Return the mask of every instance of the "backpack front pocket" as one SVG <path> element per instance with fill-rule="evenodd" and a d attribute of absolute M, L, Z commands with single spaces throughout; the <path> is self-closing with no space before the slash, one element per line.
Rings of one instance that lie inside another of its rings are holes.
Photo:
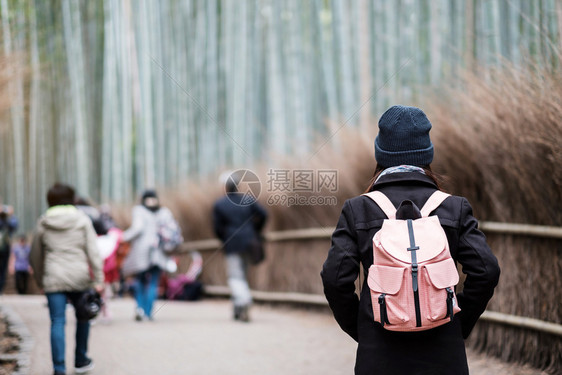
<path fill-rule="evenodd" d="M 398 294 L 404 281 L 404 273 L 406 268 L 384 266 L 378 265 L 372 265 L 369 269 L 368 278 L 367 282 L 370 290 L 374 317 L 375 321 L 380 322 L 383 326 L 386 324 L 395 325 L 406 324 L 409 320 L 409 316 L 401 306 L 405 303 L 399 298 Z"/>
<path fill-rule="evenodd" d="M 425 305 L 427 309 L 424 315 L 427 320 L 432 322 L 448 318 L 452 319 L 454 314 L 461 310 L 458 306 L 454 289 L 459 280 L 459 275 L 453 260 L 450 258 L 443 261 L 431 264 L 427 264 L 423 267 L 424 271 L 423 289 L 420 285 L 420 292 L 425 301 Z"/>

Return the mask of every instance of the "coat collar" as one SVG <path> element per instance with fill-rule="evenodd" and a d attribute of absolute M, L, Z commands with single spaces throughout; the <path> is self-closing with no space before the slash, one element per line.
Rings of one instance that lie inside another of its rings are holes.
<path fill-rule="evenodd" d="M 424 174 L 417 172 L 403 172 L 399 173 L 393 173 L 381 176 L 378 180 L 372 187 L 370 190 L 378 190 L 381 186 L 401 184 L 405 183 L 419 185 L 428 185 L 432 187 L 437 188 L 437 186 L 433 180 L 428 176 Z"/>

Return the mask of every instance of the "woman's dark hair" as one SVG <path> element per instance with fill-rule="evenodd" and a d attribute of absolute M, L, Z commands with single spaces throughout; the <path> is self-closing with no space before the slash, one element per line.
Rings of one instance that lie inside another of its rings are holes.
<path fill-rule="evenodd" d="M 158 198 L 156 191 L 153 189 L 148 189 L 144 190 L 141 197 L 141 201 L 144 202 L 145 199 L 148 198 Z"/>
<path fill-rule="evenodd" d="M 436 173 L 432 171 L 430 165 L 421 167 L 424 171 L 427 176 L 431 178 L 436 185 L 439 190 L 443 190 L 441 186 L 443 182 L 443 177 Z M 365 191 L 367 193 L 373 191 L 375 182 L 379 176 L 386 168 L 381 166 L 382 165 L 377 164 L 373 176 L 370 180 L 369 185 Z"/>
<path fill-rule="evenodd" d="M 148 189 L 143 192 L 141 199 L 141 204 L 146 208 L 151 211 L 155 212 L 159 210 L 160 207 L 157 192 L 153 189 Z M 147 200 L 150 198 L 154 198 L 156 200 L 156 204 L 155 205 L 151 204 L 147 204 Z"/>
<path fill-rule="evenodd" d="M 236 182 L 231 178 L 229 178 L 226 183 L 225 185 L 225 189 L 226 193 L 234 193 L 238 192 L 238 187 Z"/>
<path fill-rule="evenodd" d="M 75 192 L 74 188 L 69 185 L 64 184 L 60 183 L 56 183 L 47 191 L 47 200 L 49 207 L 60 205 L 75 205 Z"/>

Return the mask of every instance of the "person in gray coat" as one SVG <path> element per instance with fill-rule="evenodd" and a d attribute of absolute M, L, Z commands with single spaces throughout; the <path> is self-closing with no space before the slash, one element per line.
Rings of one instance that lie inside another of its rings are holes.
<path fill-rule="evenodd" d="M 80 315 L 78 305 L 90 288 L 94 288 L 100 293 L 103 289 L 104 278 L 101 257 L 97 248 L 96 235 L 90 218 L 74 206 L 75 192 L 71 186 L 58 183 L 49 189 L 47 196 L 49 208 L 38 221 L 31 248 L 30 261 L 37 284 L 46 294 L 51 322 L 51 349 L 55 375 L 65 373 L 65 311 L 68 300 L 74 305 L 77 319 L 76 328 L 75 373 L 83 373 L 93 369 L 93 362 L 87 355 L 90 322 Z"/>
<path fill-rule="evenodd" d="M 124 277 L 134 277 L 133 288 L 137 305 L 135 315 L 135 320 L 153 319 L 152 313 L 154 302 L 157 297 L 159 283 L 161 274 L 167 267 L 168 258 L 159 244 L 158 225 L 162 222 L 173 219 L 172 213 L 165 207 L 161 207 L 156 192 L 152 190 L 146 190 L 142 195 L 141 204 L 134 207 L 132 213 L 132 222 L 130 227 L 123 232 L 122 241 L 131 243 L 130 250 L 123 263 L 122 270 Z"/>

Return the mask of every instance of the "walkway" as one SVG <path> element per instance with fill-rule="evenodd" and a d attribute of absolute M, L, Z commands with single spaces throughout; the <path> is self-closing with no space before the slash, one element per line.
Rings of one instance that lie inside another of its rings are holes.
<path fill-rule="evenodd" d="M 158 301 L 155 322 L 133 322 L 133 300 L 127 299 L 109 301 L 114 319 L 109 323 L 98 322 L 92 328 L 90 342 L 90 354 L 97 364 L 91 375 L 204 374 L 314 375 L 353 374 L 355 343 L 342 332 L 329 314 L 318 312 L 261 306 L 255 306 L 252 312 L 253 321 L 248 324 L 231 321 L 230 304 L 224 300 L 208 300 L 192 303 Z M 0 296 L 0 305 L 8 306 L 21 317 L 34 339 L 32 354 L 31 375 L 52 375 L 50 355 L 48 313 L 43 296 Z M 480 375 L 537 375 L 542 373 L 535 370 L 507 364 L 475 353 L 469 353 L 471 374 Z M 72 364 L 73 352 L 72 328 L 75 322 L 70 309 L 67 309 L 67 336 L 72 344 L 67 346 L 67 364 Z"/>

